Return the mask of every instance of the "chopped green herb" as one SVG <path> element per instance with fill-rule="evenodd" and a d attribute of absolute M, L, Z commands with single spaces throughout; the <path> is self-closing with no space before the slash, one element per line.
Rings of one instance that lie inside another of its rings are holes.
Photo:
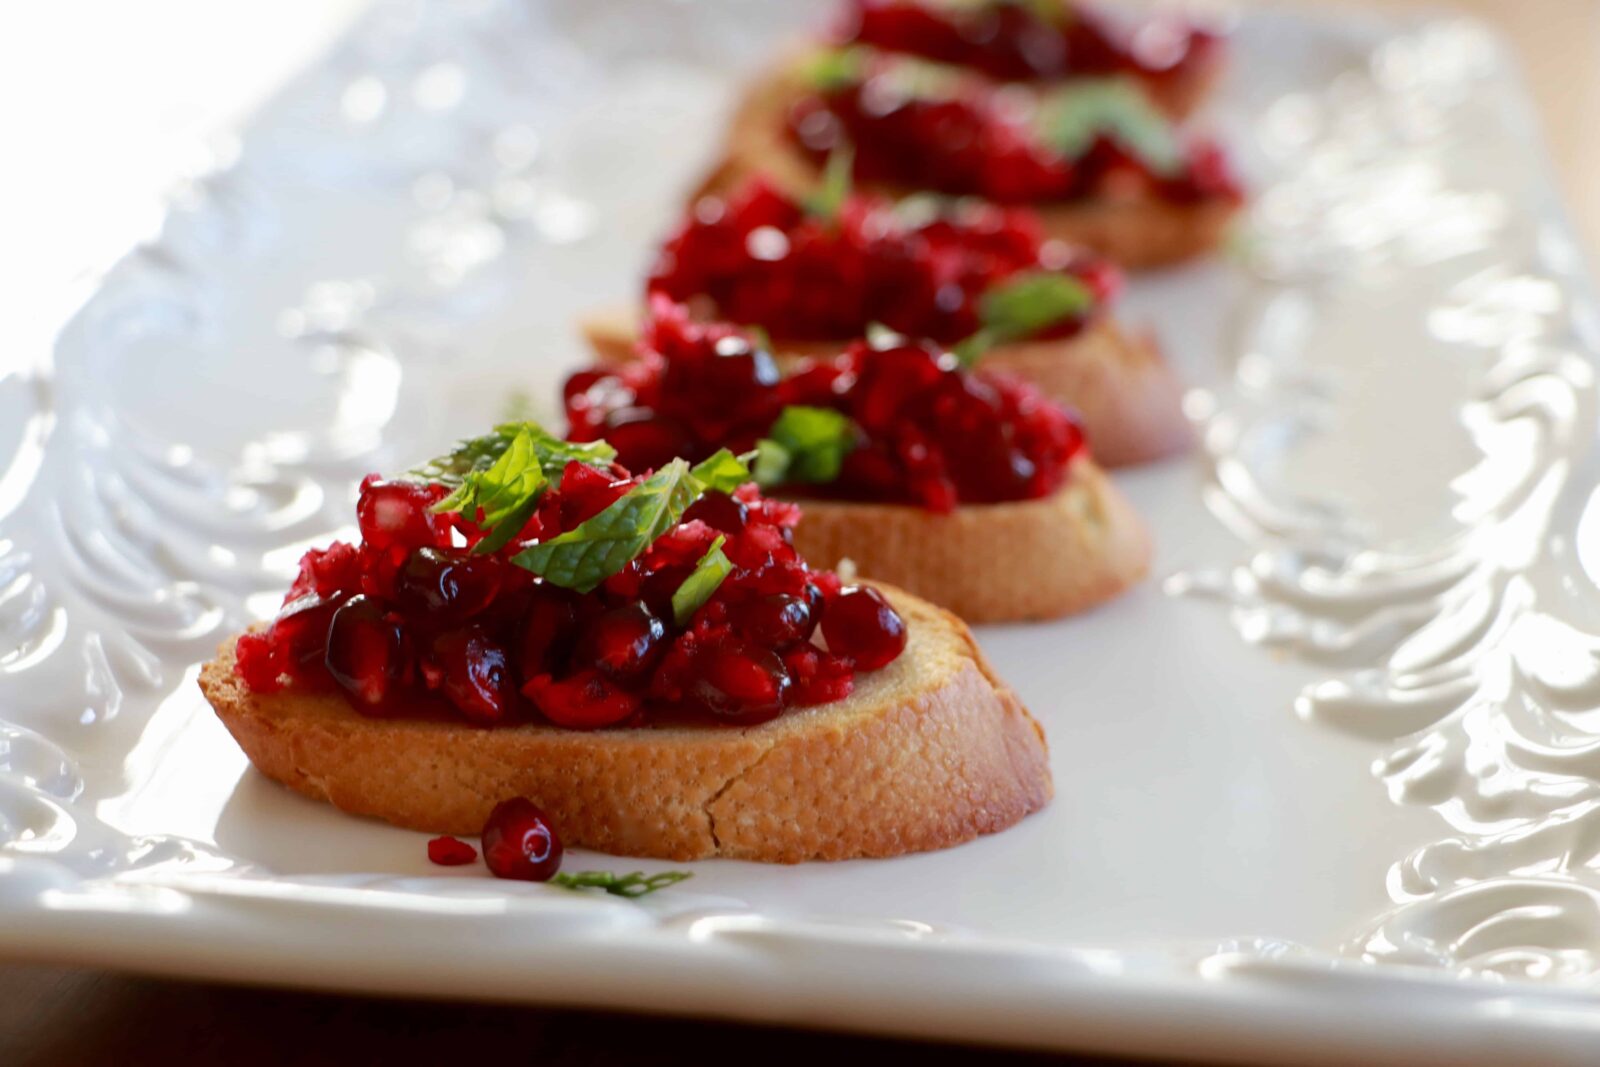
<path fill-rule="evenodd" d="M 1044 144 L 1071 160 L 1087 152 L 1099 134 L 1111 137 L 1159 177 L 1171 176 L 1182 169 L 1182 148 L 1173 127 L 1138 87 L 1122 79 L 1093 79 L 1067 85 L 1051 92 L 1040 104 L 1036 127 Z"/>
<path fill-rule="evenodd" d="M 671 602 L 676 623 L 681 626 L 687 623 L 696 611 L 708 601 L 731 571 L 733 566 L 721 549 L 726 538 L 719 535 L 697 563 L 695 568 L 672 595 Z"/>
<path fill-rule="evenodd" d="M 489 434 L 460 441 L 451 453 L 430 460 L 408 472 L 411 477 L 452 487 L 458 487 L 469 473 L 488 469 L 509 449 L 518 436 L 525 433 L 531 438 L 542 469 L 549 480 L 556 480 L 568 461 L 575 460 L 594 466 L 606 466 L 615 456 L 615 450 L 604 441 L 578 443 L 565 441 L 551 434 L 535 421 L 501 423 Z"/>
<path fill-rule="evenodd" d="M 686 880 L 692 876 L 690 872 L 669 871 L 647 876 L 642 872 L 635 872 L 625 875 L 602 871 L 584 871 L 571 873 L 558 873 L 549 880 L 551 884 L 574 890 L 596 888 L 612 895 L 635 899 Z"/>
<path fill-rule="evenodd" d="M 805 199 L 804 206 L 807 213 L 828 223 L 835 222 L 852 188 L 854 149 L 848 143 L 834 149 L 829 156 L 818 188 Z"/>
<path fill-rule="evenodd" d="M 479 554 L 494 552 L 506 544 L 526 525 L 548 484 L 540 459 L 534 435 L 524 427 L 518 432 L 504 452 L 486 469 L 468 470 L 451 494 L 433 507 L 435 513 L 457 512 L 477 523 L 487 536 L 473 548 Z"/>
<path fill-rule="evenodd" d="M 703 491 L 731 492 L 752 479 L 751 471 L 744 460 L 724 448 L 690 469 L 690 473 L 701 485 Z"/>
<path fill-rule="evenodd" d="M 587 593 L 623 568 L 676 523 L 704 489 L 682 458 L 673 460 L 635 486 L 602 511 L 555 538 L 528 547 L 513 557 L 513 562 L 559 586 Z"/>
<path fill-rule="evenodd" d="M 964 365 L 970 365 L 992 346 L 1033 336 L 1068 318 L 1083 315 L 1093 307 L 1094 294 L 1079 278 L 1063 272 L 1032 271 L 1016 275 L 986 292 L 978 303 L 980 329 L 954 346 L 951 350 Z"/>
<path fill-rule="evenodd" d="M 759 484 L 768 485 L 783 483 L 827 483 L 837 478 L 844 458 L 855 445 L 855 427 L 847 417 L 830 409 L 795 405 L 784 408 L 760 444 L 756 461 L 756 479 Z"/>
<path fill-rule="evenodd" d="M 816 91 L 825 93 L 859 82 L 865 74 L 865 54 L 863 50 L 854 48 L 839 48 L 821 51 L 807 60 L 800 73 L 805 82 Z"/>

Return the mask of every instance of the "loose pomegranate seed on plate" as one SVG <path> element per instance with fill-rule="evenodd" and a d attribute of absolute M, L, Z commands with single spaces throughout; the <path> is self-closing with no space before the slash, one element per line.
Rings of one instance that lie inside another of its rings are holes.
<path fill-rule="evenodd" d="M 561 864 L 563 849 L 556 829 L 544 813 L 527 798 L 515 797 L 499 803 L 492 811 L 483 828 L 481 840 L 484 859 L 491 873 L 501 878 L 531 881 L 546 881 L 556 874 Z"/>
<path fill-rule="evenodd" d="M 455 866 L 473 863 L 477 857 L 477 850 L 470 844 L 450 836 L 442 836 L 429 840 L 427 848 L 429 861 L 442 866 Z"/>

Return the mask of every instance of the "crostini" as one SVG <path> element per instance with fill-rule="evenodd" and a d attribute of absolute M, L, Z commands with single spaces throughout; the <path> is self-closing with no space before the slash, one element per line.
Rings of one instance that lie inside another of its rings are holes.
<path fill-rule="evenodd" d="M 823 184 L 829 158 L 845 153 L 855 179 L 864 189 L 900 197 L 928 192 L 1034 206 L 1048 235 L 1088 247 L 1133 270 L 1175 263 L 1215 250 L 1242 202 L 1242 191 L 1219 144 L 1183 134 L 1151 104 L 1138 87 L 1121 78 L 1080 79 L 1041 91 L 1016 90 L 961 68 L 855 46 L 843 49 L 809 51 L 777 64 L 772 73 L 750 86 L 734 113 L 722 155 L 695 195 L 732 191 L 755 175 L 765 175 L 791 195 L 813 196 Z"/>
<path fill-rule="evenodd" d="M 1026 383 L 993 370 L 965 370 L 955 356 L 930 343 L 891 336 L 853 342 L 832 357 L 809 360 L 784 375 L 756 337 L 731 324 L 702 321 L 660 294 L 653 298 L 637 361 L 578 372 L 565 384 L 564 397 L 572 440 L 608 439 L 624 463 L 648 468 L 676 455 L 702 457 L 722 448 L 754 451 L 756 478 L 776 494 L 803 501 L 809 519 L 795 530 L 795 545 L 810 558 L 831 567 L 846 557 L 877 577 L 934 601 L 972 623 L 1036 619 L 1082 611 L 1116 595 L 1144 577 L 1149 565 L 1150 539 L 1133 509 L 1091 458 L 1081 427 L 1069 412 Z"/>
<path fill-rule="evenodd" d="M 761 496 L 741 459 L 721 451 L 692 466 L 679 458 L 631 475 L 605 442 L 566 443 L 525 422 L 468 441 L 399 479 L 367 478 L 356 506 L 361 540 L 308 551 L 277 619 L 229 641 L 200 674 L 200 689 L 256 768 L 292 789 L 346 811 L 433 833 L 474 834 L 508 798 L 537 805 L 568 844 L 627 855 L 685 860 L 716 856 L 771 862 L 889 856 L 944 847 L 1008 827 L 1048 802 L 1052 789 L 1043 732 L 980 654 L 962 621 L 888 584 L 851 584 L 808 563 L 792 543 L 801 508 Z"/>
<path fill-rule="evenodd" d="M 878 324 L 911 338 L 926 338 L 993 369 L 1015 374 L 1079 413 L 1099 462 L 1112 467 L 1155 460 L 1185 449 L 1193 439 L 1182 409 L 1182 388 L 1149 335 L 1128 333 L 1112 316 L 1123 275 L 1109 261 L 1044 236 L 1033 211 L 932 197 L 900 202 L 842 192 L 801 201 L 758 179 L 727 199 L 712 197 L 698 201 L 661 249 L 647 279 L 647 291 L 687 305 L 703 318 L 734 322 L 763 329 L 783 367 L 799 359 L 831 356 Z M 641 316 L 631 310 L 590 315 L 580 325 L 603 362 L 634 358 Z"/>
<path fill-rule="evenodd" d="M 829 38 L 837 46 L 862 45 L 964 67 L 1001 81 L 1037 84 L 1087 77 L 1122 76 L 1138 85 L 1161 110 L 1179 119 L 1188 115 L 1205 100 L 1225 69 L 1227 40 L 1216 24 L 1199 23 L 1192 14 L 1169 9 L 1135 13 L 1109 10 L 1072 0 L 847 0 Z"/>

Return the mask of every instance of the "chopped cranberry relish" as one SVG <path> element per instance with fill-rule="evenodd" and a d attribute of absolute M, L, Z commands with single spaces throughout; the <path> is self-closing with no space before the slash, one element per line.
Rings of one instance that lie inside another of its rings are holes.
<path fill-rule="evenodd" d="M 695 459 L 725 447 L 742 452 L 759 447 L 754 471 L 761 483 L 830 498 L 913 504 L 944 512 L 956 506 L 1046 497 L 1064 483 L 1070 461 L 1085 445 L 1080 427 L 1067 412 L 1027 384 L 997 373 L 965 370 L 955 356 L 927 343 L 896 340 L 882 348 L 857 340 L 834 358 L 804 361 L 786 377 L 778 376 L 769 355 L 736 326 L 695 322 L 683 306 L 653 297 L 640 359 L 616 370 L 580 372 L 568 380 L 564 393 L 573 441 L 610 440 L 622 462 L 646 467 L 673 451 Z"/>
<path fill-rule="evenodd" d="M 1214 59 L 1225 43 L 1220 35 L 1168 11 L 1120 24 L 1091 7 L 1068 0 L 960 0 L 850 0 L 836 38 L 842 43 L 857 43 L 968 67 L 1002 80 L 1040 80 L 1124 72 L 1155 83 L 1175 79 Z"/>
<path fill-rule="evenodd" d="M 1007 282 L 1045 272 L 1081 290 L 1080 300 L 1030 336 L 1063 337 L 1076 333 L 1121 287 L 1121 272 L 1104 260 L 1045 237 L 1031 210 L 925 197 L 893 205 L 889 200 L 851 195 L 827 213 L 785 196 L 761 180 L 728 200 L 705 197 L 663 248 L 649 279 L 649 291 L 682 302 L 709 302 L 717 317 L 762 327 L 778 340 L 809 341 L 860 338 L 875 321 L 903 334 L 952 346 L 983 327 L 983 298 Z"/>
<path fill-rule="evenodd" d="M 1185 141 L 1136 86 L 1119 78 L 1073 81 L 1037 94 L 1017 93 L 959 69 L 858 48 L 823 54 L 807 71 L 813 89 L 795 102 L 787 116 L 789 133 L 799 147 L 819 162 L 837 149 L 853 148 L 853 174 L 860 181 L 931 190 L 949 195 L 976 195 L 1004 204 L 1151 198 L 1177 204 L 1238 200 L 1241 194 L 1228 162 L 1217 143 L 1199 139 Z"/>
<path fill-rule="evenodd" d="M 798 506 L 762 497 L 743 462 L 724 450 L 693 466 L 676 458 L 631 475 L 608 444 L 560 442 L 529 422 L 504 425 L 398 480 L 367 478 L 356 507 L 363 539 L 307 552 L 280 614 L 268 629 L 239 638 L 236 669 L 250 690 L 269 693 L 286 685 L 339 689 L 358 712 L 374 716 L 448 711 L 470 723 L 492 726 L 541 718 L 565 728 L 584 729 L 686 719 L 741 724 L 762 723 L 789 708 L 831 702 L 850 694 L 858 670 L 878 669 L 905 648 L 905 624 L 890 607 L 876 625 L 851 621 L 832 630 L 831 644 L 814 643 L 831 604 L 841 602 L 855 621 L 862 593 L 826 571 L 810 570 L 791 545 Z"/>

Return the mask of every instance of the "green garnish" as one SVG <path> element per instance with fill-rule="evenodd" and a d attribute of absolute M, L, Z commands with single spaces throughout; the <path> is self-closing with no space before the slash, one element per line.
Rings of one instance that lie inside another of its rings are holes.
<path fill-rule="evenodd" d="M 587 593 L 620 570 L 679 522 L 684 512 L 707 490 L 727 491 L 750 479 L 750 471 L 741 461 L 724 450 L 691 469 L 685 460 L 675 459 L 632 488 L 605 509 L 559 536 L 526 548 L 513 557 L 513 562 L 558 586 Z"/>
<path fill-rule="evenodd" d="M 647 876 L 642 871 L 623 875 L 602 871 L 583 871 L 571 873 L 558 873 L 549 880 L 551 884 L 574 890 L 596 888 L 612 895 L 636 899 L 683 881 L 692 876 L 690 872 L 669 871 Z"/>
<path fill-rule="evenodd" d="M 691 476 L 701 484 L 703 491 L 731 492 L 752 479 L 751 472 L 745 461 L 724 448 L 693 467 L 690 471 Z"/>
<path fill-rule="evenodd" d="M 1077 159 L 1090 149 L 1097 135 L 1110 136 L 1159 177 L 1171 176 L 1182 169 L 1182 148 L 1170 122 L 1153 106 L 1143 91 L 1122 79 L 1097 79 L 1072 83 L 1050 92 L 1040 103 L 1035 125 L 1043 144 L 1067 158 Z"/>
<path fill-rule="evenodd" d="M 858 48 L 839 48 L 820 51 L 807 59 L 799 72 L 802 79 L 815 91 L 826 93 L 860 82 L 865 74 L 865 51 Z"/>
<path fill-rule="evenodd" d="M 568 442 L 551 434 L 536 422 L 526 420 L 500 424 L 489 434 L 460 441 L 452 452 L 428 461 L 411 470 L 408 476 L 424 481 L 440 483 L 453 488 L 459 486 L 470 473 L 488 469 L 507 451 L 520 434 L 529 434 L 541 467 L 548 479 L 555 480 L 568 462 L 574 460 L 593 466 L 605 466 L 615 457 L 615 449 L 603 441 L 582 443 Z"/>
<path fill-rule="evenodd" d="M 852 188 L 854 149 L 850 144 L 846 144 L 834 149 L 829 156 L 819 186 L 805 198 L 804 209 L 810 215 L 830 224 L 836 220 Z"/>
<path fill-rule="evenodd" d="M 671 600 L 675 622 L 681 626 L 687 623 L 696 611 L 708 601 L 731 571 L 733 566 L 721 549 L 726 539 L 720 534 L 697 563 L 694 569 L 673 594 Z"/>
<path fill-rule="evenodd" d="M 831 409 L 796 405 L 784 408 L 759 445 L 755 468 L 757 484 L 768 485 L 783 483 L 828 483 L 838 478 L 843 459 L 855 445 L 855 427 L 845 415 Z"/>
<path fill-rule="evenodd" d="M 1065 319 L 1083 315 L 1094 306 L 1094 294 L 1081 280 L 1071 274 L 1043 271 L 1034 271 L 1018 274 L 989 290 L 980 299 L 978 309 L 980 329 L 954 346 L 951 350 L 963 364 L 969 366 L 993 345 L 1031 337 Z"/>
<path fill-rule="evenodd" d="M 486 535 L 472 550 L 479 554 L 494 552 L 509 542 L 527 524 L 548 484 L 540 459 L 533 434 L 524 428 L 519 431 L 504 452 L 486 469 L 468 471 L 452 493 L 430 509 L 436 513 L 458 512 L 476 522 Z"/>

